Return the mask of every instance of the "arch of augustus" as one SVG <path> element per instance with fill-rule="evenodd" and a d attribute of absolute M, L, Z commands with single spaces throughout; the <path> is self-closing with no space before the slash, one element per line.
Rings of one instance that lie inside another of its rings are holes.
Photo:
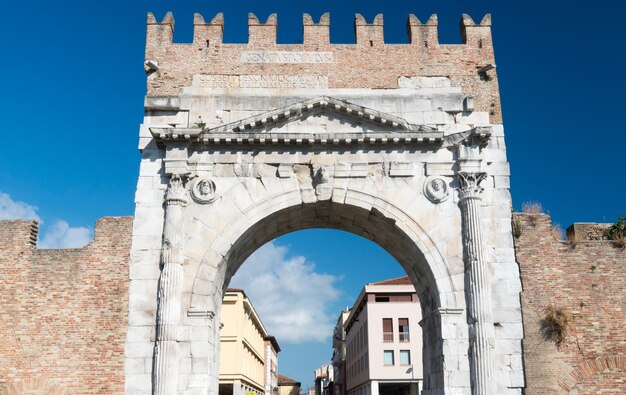
<path fill-rule="evenodd" d="M 306 14 L 303 19 L 303 44 L 276 44 L 276 15 L 262 23 L 250 14 L 248 44 L 222 43 L 223 20 L 220 14 L 208 23 L 195 14 L 193 43 L 173 43 L 174 20 L 169 13 L 160 23 L 149 13 L 145 65 L 148 89 L 139 145 L 142 154 L 132 238 L 125 379 L 127 394 L 217 394 L 221 297 L 232 276 L 249 255 L 265 243 L 288 232 L 311 228 L 341 229 L 372 240 L 393 255 L 413 280 L 422 305 L 424 394 L 520 394 L 524 386 L 520 276 L 513 247 L 509 179 L 489 15 L 478 24 L 465 15 L 461 21 L 462 44 L 446 45 L 438 43 L 436 15 L 424 22 L 408 17 L 409 44 L 384 44 L 382 15 L 369 24 L 358 14 L 355 20 L 356 44 L 330 44 L 327 13 L 316 23 Z M 131 366 L 139 360 L 152 367 L 152 374 L 136 373 Z"/>

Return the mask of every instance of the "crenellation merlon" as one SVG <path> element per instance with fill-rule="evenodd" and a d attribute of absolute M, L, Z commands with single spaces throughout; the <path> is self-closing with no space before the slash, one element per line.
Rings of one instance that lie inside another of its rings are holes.
<path fill-rule="evenodd" d="M 195 12 L 194 17 L 194 23 L 193 42 L 194 46 L 207 47 L 217 45 L 221 45 L 223 41 L 223 37 L 224 21 L 223 14 L 219 13 L 212 19 L 210 23 L 206 23 L 201 14 Z"/>
<path fill-rule="evenodd" d="M 384 29 L 383 14 L 377 14 L 371 24 L 368 24 L 363 16 L 357 13 L 355 16 L 355 26 L 356 42 L 357 46 L 374 47 L 379 47 L 384 45 Z"/>
<path fill-rule="evenodd" d="M 418 46 L 426 48 L 435 48 L 439 45 L 438 34 L 438 18 L 436 14 L 431 15 L 427 22 L 423 24 L 421 22 L 414 14 L 410 14 L 407 23 L 407 31 L 410 44 L 414 46 Z"/>
<path fill-rule="evenodd" d="M 248 13 L 248 30 L 249 28 L 248 45 L 251 47 L 271 47 L 276 45 L 277 29 L 277 16 L 274 12 L 268 17 L 265 23 L 261 23 L 254 13 Z"/>
<path fill-rule="evenodd" d="M 492 48 L 491 27 L 491 14 L 486 14 L 479 24 L 476 24 L 472 18 L 467 14 L 463 14 L 460 26 L 462 41 L 463 44 L 476 48 Z"/>
<path fill-rule="evenodd" d="M 149 12 L 147 16 L 146 43 L 145 56 L 145 60 L 155 59 L 157 54 L 172 44 L 173 40 L 174 24 L 174 18 L 172 12 L 167 12 L 161 22 L 158 23 L 153 13 Z"/>
<path fill-rule="evenodd" d="M 306 13 L 303 14 L 303 41 L 305 48 L 318 49 L 321 47 L 326 47 L 330 45 L 330 14 L 327 12 L 322 14 L 318 23 L 314 22 L 310 14 Z"/>

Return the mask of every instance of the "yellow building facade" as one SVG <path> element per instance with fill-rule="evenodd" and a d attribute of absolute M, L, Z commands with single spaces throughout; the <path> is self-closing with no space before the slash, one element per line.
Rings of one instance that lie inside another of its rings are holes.
<path fill-rule="evenodd" d="M 224 295 L 220 319 L 222 326 L 220 333 L 220 362 L 219 395 L 255 395 L 268 394 L 266 382 L 268 378 L 266 366 L 275 366 L 269 377 L 271 381 L 271 375 L 276 375 L 276 363 L 267 360 L 269 354 L 275 355 L 280 349 L 275 341 L 266 341 L 270 337 L 250 301 L 243 290 L 237 289 L 228 289 Z"/>

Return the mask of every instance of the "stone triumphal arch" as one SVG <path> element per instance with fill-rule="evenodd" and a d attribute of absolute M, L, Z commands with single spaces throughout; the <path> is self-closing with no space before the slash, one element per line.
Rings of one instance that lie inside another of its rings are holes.
<path fill-rule="evenodd" d="M 126 393 L 216 394 L 218 386 L 219 322 L 222 292 L 242 262 L 256 249 L 273 238 L 295 230 L 317 227 L 341 229 L 369 238 L 392 254 L 408 273 L 419 293 L 423 311 L 424 394 L 519 394 L 524 384 L 521 347 L 520 279 L 513 248 L 508 164 L 506 157 L 489 15 L 478 24 L 465 15 L 461 22 L 462 44 L 448 46 L 438 43 L 436 15 L 424 24 L 411 15 L 408 22 L 410 44 L 384 44 L 382 15 L 369 24 L 358 14 L 355 22 L 356 44 L 330 44 L 328 14 L 317 23 L 305 14 L 303 44 L 276 44 L 276 15 L 261 23 L 250 14 L 248 44 L 222 43 L 223 20 L 220 14 L 209 23 L 195 15 L 193 43 L 172 43 L 174 22 L 170 13 L 159 23 L 149 14 L 145 66 L 148 82 L 144 121 L 140 129 L 141 166 L 137 190 L 130 270 L 129 318 L 126 348 Z"/>

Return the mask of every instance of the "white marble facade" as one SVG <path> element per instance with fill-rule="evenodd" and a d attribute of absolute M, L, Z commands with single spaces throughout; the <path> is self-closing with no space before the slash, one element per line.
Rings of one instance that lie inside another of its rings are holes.
<path fill-rule="evenodd" d="M 140 128 L 141 167 L 137 189 L 130 272 L 129 316 L 125 370 L 127 394 L 218 394 L 219 320 L 223 290 L 244 260 L 261 245 L 285 233 L 313 227 L 342 229 L 370 239 L 392 253 L 413 281 L 422 303 L 424 342 L 424 394 L 520 394 L 524 385 L 521 343 L 523 335 L 519 296 L 521 285 L 513 248 L 509 178 L 502 124 L 490 124 L 488 113 L 474 112 L 469 98 L 444 78 L 403 79 L 396 89 L 258 88 L 219 87 L 211 77 L 195 76 L 193 84 L 178 97 L 147 97 L 145 119 Z"/>

